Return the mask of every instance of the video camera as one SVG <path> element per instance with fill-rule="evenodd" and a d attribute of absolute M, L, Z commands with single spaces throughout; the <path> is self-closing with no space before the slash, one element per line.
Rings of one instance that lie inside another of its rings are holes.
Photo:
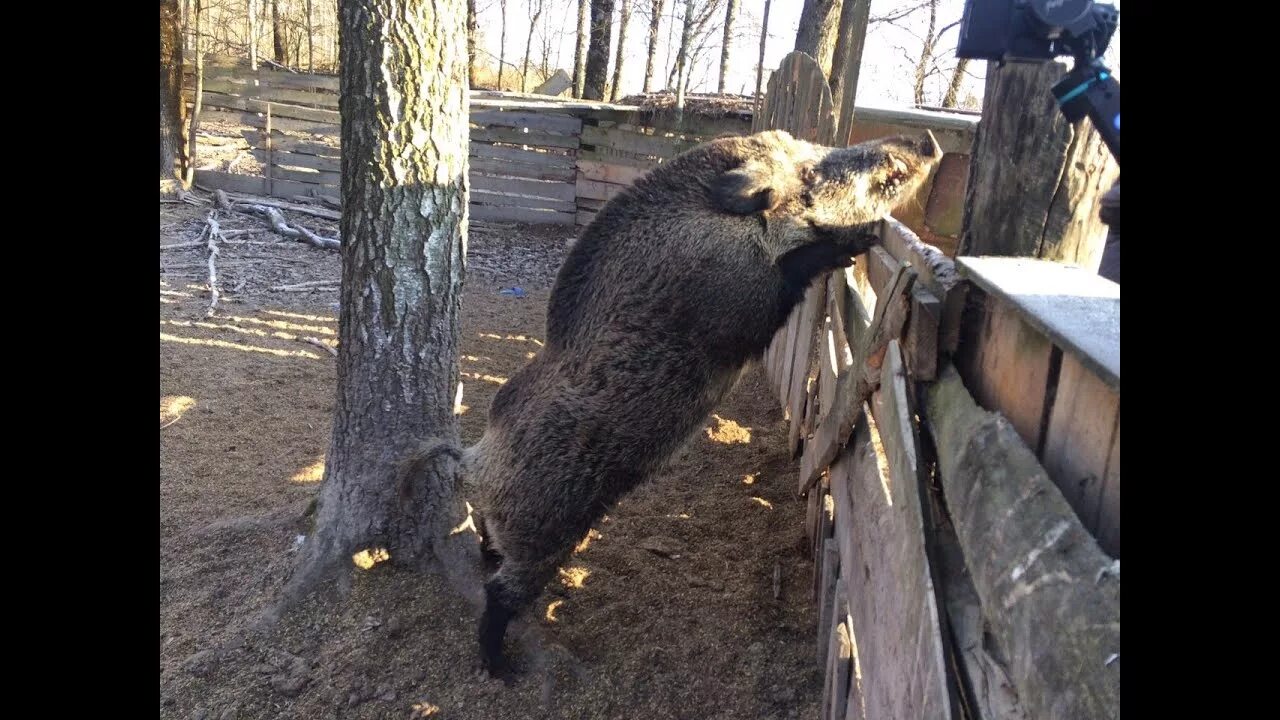
<path fill-rule="evenodd" d="M 1119 12 L 1113 5 L 1095 3 L 1091 0 L 966 0 L 956 57 L 1003 62 L 1046 62 L 1063 55 L 1072 55 L 1075 61 L 1073 68 L 1052 90 L 1065 117 L 1073 123 L 1088 115 L 1119 164 L 1120 158 L 1120 85 L 1100 59 L 1118 26 Z"/>

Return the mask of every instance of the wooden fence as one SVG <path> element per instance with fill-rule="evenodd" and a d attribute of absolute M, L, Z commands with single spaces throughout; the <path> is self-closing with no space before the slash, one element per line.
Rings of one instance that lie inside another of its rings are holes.
<path fill-rule="evenodd" d="M 812 596 L 819 605 L 816 658 L 826 672 L 822 719 L 1119 718 L 1119 287 L 1077 268 L 1032 259 L 951 258 L 893 217 L 881 223 L 881 244 L 848 269 L 817 281 L 765 354 L 762 362 L 789 420 L 791 450 L 801 460 L 797 489 L 808 501 L 807 529 L 814 561 Z M 754 129 L 779 128 L 822 142 L 831 132 L 830 93 L 811 58 L 790 54 L 770 81 L 769 92 Z"/>
<path fill-rule="evenodd" d="M 752 113 L 731 113 L 721 117 L 689 114 L 676 132 L 672 116 L 631 106 L 560 100 L 543 95 L 472 92 L 470 156 L 471 216 L 478 220 L 585 225 L 606 202 L 652 167 L 702 141 L 723 134 L 746 134 L 752 130 Z M 292 73 L 263 69 L 253 73 L 237 59 L 210 57 L 206 60 L 198 157 L 207 159 L 219 144 L 240 143 L 261 169 L 252 175 L 211 168 L 197 171 L 197 182 L 206 186 L 280 197 L 323 197 L 337 203 L 341 168 L 337 76 Z M 913 229 L 945 248 L 954 248 L 976 118 L 942 113 L 859 108 L 851 134 L 857 140 L 929 127 L 948 153 L 936 178 L 924 188 L 902 219 Z M 191 101 L 194 77 L 187 76 L 187 101 Z"/>

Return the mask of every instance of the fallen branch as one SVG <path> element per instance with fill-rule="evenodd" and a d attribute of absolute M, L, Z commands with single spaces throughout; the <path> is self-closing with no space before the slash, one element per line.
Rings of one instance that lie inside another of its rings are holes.
<path fill-rule="evenodd" d="M 208 234 L 208 283 L 211 297 L 209 306 L 205 314 L 206 318 L 213 316 L 220 295 L 217 283 L 216 259 L 220 252 L 217 243 L 220 233 L 220 228 L 216 218 L 217 210 L 210 210 L 207 220 Z"/>
<path fill-rule="evenodd" d="M 235 202 L 267 206 L 309 215 L 328 220 L 339 221 L 341 217 L 341 213 L 337 211 L 285 202 L 261 198 L 250 198 L 238 195 L 233 197 L 228 195 L 229 199 Z"/>
<path fill-rule="evenodd" d="M 297 75 L 298 70 L 277 62 L 265 57 L 261 57 L 259 60 L 267 64 L 280 69 L 284 70 Z"/>
<path fill-rule="evenodd" d="M 166 245 L 161 245 L 159 249 L 162 252 L 170 250 L 190 249 L 205 246 L 205 242 L 199 240 L 190 242 L 177 243 Z"/>
<path fill-rule="evenodd" d="M 299 338 L 300 341 L 319 347 L 329 352 L 332 356 L 337 357 L 337 350 L 331 346 L 325 343 L 317 338 L 308 336 Z"/>
<path fill-rule="evenodd" d="M 307 243 L 319 248 L 331 250 L 340 250 L 340 243 L 337 239 L 322 237 L 300 225 L 290 226 L 276 206 L 258 202 L 242 202 L 233 204 L 224 191 L 218 189 L 215 193 L 218 206 L 223 209 L 258 215 L 265 218 L 275 232 Z"/>
<path fill-rule="evenodd" d="M 301 283 L 273 286 L 269 288 L 271 291 L 296 292 L 315 290 L 333 289 L 340 284 L 340 280 L 324 280 L 322 281 L 310 281 Z"/>

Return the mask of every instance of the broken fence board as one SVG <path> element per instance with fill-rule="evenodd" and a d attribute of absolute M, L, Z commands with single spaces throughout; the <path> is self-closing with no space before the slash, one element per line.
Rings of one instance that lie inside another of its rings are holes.
<path fill-rule="evenodd" d="M 922 284 L 941 302 L 940 335 L 939 347 L 941 352 L 949 355 L 955 352 L 960 342 L 960 326 L 964 309 L 967 285 L 957 269 L 956 263 L 935 247 L 921 241 L 917 235 L 895 218 L 889 217 L 882 222 L 881 246 L 899 261 L 911 264 L 916 270 Z"/>

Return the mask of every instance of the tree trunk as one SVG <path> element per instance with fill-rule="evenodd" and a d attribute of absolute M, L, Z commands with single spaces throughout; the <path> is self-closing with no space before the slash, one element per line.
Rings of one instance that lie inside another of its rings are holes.
<path fill-rule="evenodd" d="M 842 7 L 838 42 L 833 55 L 833 63 L 829 83 L 833 99 L 833 106 L 837 119 L 837 138 L 845 138 L 845 145 L 852 126 L 852 120 L 855 108 L 857 88 L 869 20 L 870 0 L 845 0 Z"/>
<path fill-rule="evenodd" d="M 450 545 L 442 541 L 461 519 L 453 488 L 454 466 L 444 460 L 456 451 L 418 462 L 411 473 L 402 473 L 403 462 L 432 437 L 439 447 L 456 447 L 459 432 L 453 410 L 458 383 L 459 294 L 463 283 L 468 209 L 468 107 L 466 95 L 465 10 L 462 0 L 341 0 L 342 272 L 335 418 L 311 537 L 307 540 L 301 563 L 284 596 L 291 601 L 364 550 L 377 562 L 383 549 L 395 562 L 424 563 Z"/>
<path fill-rule="evenodd" d="M 614 0 L 591 0 L 591 30 L 584 77 L 584 89 L 583 98 L 600 101 L 605 100 L 605 92 L 608 75 Z"/>
<path fill-rule="evenodd" d="M 286 52 L 286 40 L 285 31 L 279 11 L 279 0 L 271 0 L 272 21 L 274 49 L 274 58 L 276 62 L 282 65 L 288 65 L 288 60 Z"/>
<path fill-rule="evenodd" d="M 935 35 L 937 16 L 937 0 L 932 0 L 929 4 L 929 17 L 927 31 L 922 44 L 921 54 L 914 72 L 914 81 L 913 92 L 914 102 L 917 106 L 925 103 L 924 85 L 928 76 L 929 66 L 932 60 L 936 39 Z"/>
<path fill-rule="evenodd" d="M 500 43 L 498 63 L 498 73 L 496 90 L 502 91 L 502 81 L 504 69 L 505 55 L 505 44 L 507 24 L 507 0 L 500 0 L 501 22 Z"/>
<path fill-rule="evenodd" d="M 839 22 L 842 11 L 842 0 L 805 0 L 800 19 L 794 50 L 808 54 L 817 62 L 826 77 L 830 77 L 832 69 L 834 51 L 837 39 Z"/>
<path fill-rule="evenodd" d="M 467 48 L 469 69 L 468 74 L 470 87 L 474 89 L 478 86 L 479 81 L 476 48 L 476 36 L 478 27 L 476 13 L 476 0 L 467 0 Z"/>
<path fill-rule="evenodd" d="M 183 63 L 182 42 L 182 32 L 179 18 L 180 10 L 177 0 L 160 0 L 160 72 L 159 76 L 160 102 L 160 173 L 161 191 L 167 193 L 175 192 L 182 178 L 179 157 L 182 152 L 182 143 L 185 106 L 182 97 Z"/>
<path fill-rule="evenodd" d="M 249 43 L 250 63 L 252 71 L 256 72 L 258 68 L 258 61 L 257 46 L 258 34 L 259 0 L 248 0 Z"/>
<path fill-rule="evenodd" d="M 193 31 L 192 51 L 195 57 L 195 66 L 192 110 L 185 140 L 187 147 L 183 180 L 183 189 L 190 189 L 194 181 L 194 173 L 197 162 L 198 130 L 202 104 L 203 82 L 203 64 L 204 46 L 202 36 L 202 0 L 194 0 L 194 5 L 189 16 L 193 18 Z"/>
<path fill-rule="evenodd" d="M 313 13 L 312 0 L 306 0 L 305 8 L 306 12 L 307 42 L 308 57 L 307 72 L 314 72 Z"/>
<path fill-rule="evenodd" d="M 969 61 L 968 57 L 958 60 L 942 102 L 942 107 L 947 108 L 952 108 L 956 107 L 958 100 L 958 95 Z"/>
<path fill-rule="evenodd" d="M 527 39 L 521 78 L 521 92 L 528 92 L 528 77 L 533 37 L 537 23 L 543 11 L 544 0 L 537 0 L 536 10 L 533 6 L 533 0 L 530 0 L 531 10 L 534 10 L 530 23 Z"/>
<path fill-rule="evenodd" d="M 686 0 L 685 7 L 685 15 L 677 58 L 677 85 L 676 118 L 677 126 L 682 122 L 684 105 L 687 69 L 686 65 L 693 21 L 693 0 Z"/>
<path fill-rule="evenodd" d="M 756 96 L 756 110 L 758 113 L 763 101 L 763 73 L 768 33 L 767 31 L 771 4 L 771 0 L 765 0 L 762 22 L 760 45 L 755 94 Z"/>
<path fill-rule="evenodd" d="M 589 39 L 589 0 L 578 0 L 578 21 L 575 50 L 573 81 L 573 93 L 574 97 L 582 98 L 584 93 L 585 73 Z"/>
<path fill-rule="evenodd" d="M 620 88 L 624 54 L 628 26 L 631 14 L 631 0 L 622 0 L 618 44 L 616 51 L 614 69 L 610 95 L 611 101 L 616 102 L 621 95 Z"/>
<path fill-rule="evenodd" d="M 653 79 L 658 43 L 658 39 L 661 15 L 663 10 L 664 0 L 652 0 L 648 40 L 648 51 L 643 86 L 643 92 L 647 93 L 653 91 Z"/>
<path fill-rule="evenodd" d="M 732 28 L 736 17 L 738 0 L 727 0 L 727 6 L 724 30 L 719 81 L 717 88 L 717 93 L 724 93 L 729 70 L 730 52 L 732 41 Z"/>

